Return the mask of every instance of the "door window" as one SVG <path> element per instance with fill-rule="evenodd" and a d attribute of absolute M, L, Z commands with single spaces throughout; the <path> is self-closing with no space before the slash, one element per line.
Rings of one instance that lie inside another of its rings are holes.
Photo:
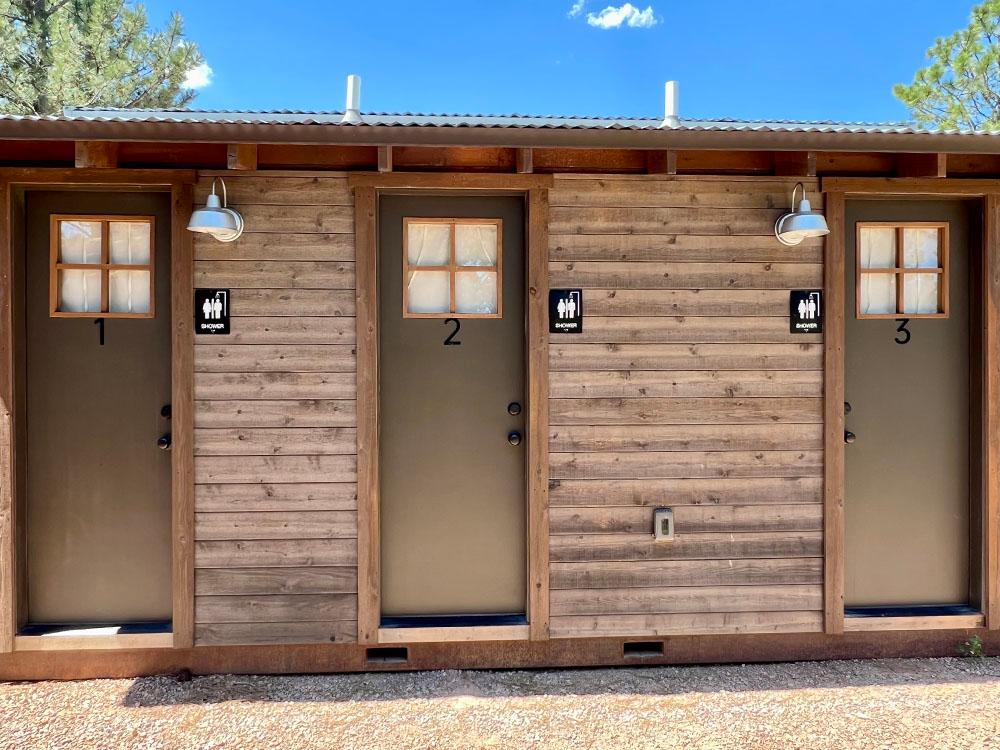
<path fill-rule="evenodd" d="M 154 217 L 136 216 L 87 216 L 53 215 L 50 219 L 50 316 L 55 317 L 147 318 L 154 316 Z"/>
<path fill-rule="evenodd" d="M 403 218 L 403 318 L 502 318 L 502 223 L 500 219 L 462 219 L 414 218 Z"/>
<path fill-rule="evenodd" d="M 911 318 L 942 318 L 948 316 L 948 266 L 947 262 L 948 224 L 928 222 L 901 224 L 877 222 L 857 224 L 857 295 L 856 314 L 858 318 L 893 318 L 904 316 Z"/>

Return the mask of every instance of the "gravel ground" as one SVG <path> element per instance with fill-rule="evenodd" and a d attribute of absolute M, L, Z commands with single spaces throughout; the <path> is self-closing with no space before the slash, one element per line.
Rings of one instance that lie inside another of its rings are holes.
<path fill-rule="evenodd" d="M 470 671 L 282 677 L 211 676 L 180 683 L 171 677 L 0 685 L 0 748 L 222 748 L 295 750 L 301 748 L 472 749 L 569 748 L 684 748 L 852 749 L 857 748 L 1000 748 L 1000 659 L 953 659 L 551 671 L 474 672 Z"/>

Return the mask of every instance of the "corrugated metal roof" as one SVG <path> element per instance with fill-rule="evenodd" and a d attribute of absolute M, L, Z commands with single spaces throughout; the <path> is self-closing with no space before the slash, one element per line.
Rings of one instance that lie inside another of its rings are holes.
<path fill-rule="evenodd" d="M 499 128 L 617 130 L 659 130 L 663 124 L 660 118 L 510 115 L 389 113 L 363 113 L 361 123 L 343 123 L 343 112 L 274 111 L 229 111 L 166 109 L 66 108 L 62 115 L 45 117 L 6 115 L 0 119 L 43 122 L 176 123 L 231 125 L 332 125 L 341 126 Z M 692 119 L 681 118 L 677 127 L 671 130 L 753 132 L 885 134 L 923 134 L 995 136 L 996 132 L 964 130 L 941 130 L 922 127 L 912 123 L 884 123 L 784 120 Z"/>

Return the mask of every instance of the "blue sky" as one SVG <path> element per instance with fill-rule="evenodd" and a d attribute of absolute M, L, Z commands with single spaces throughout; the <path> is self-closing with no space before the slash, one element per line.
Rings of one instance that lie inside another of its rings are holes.
<path fill-rule="evenodd" d="M 935 38 L 965 26 L 974 0 L 715 0 L 643 0 L 623 9 L 620 0 L 589 0 L 572 16 L 574 0 L 447 1 L 443 0 L 145 0 L 152 24 L 161 26 L 172 9 L 184 15 L 188 36 L 199 44 L 213 75 L 192 106 L 228 109 L 341 109 L 347 73 L 363 76 L 362 110 L 393 111 L 661 116 L 664 80 L 677 79 L 681 84 L 681 115 L 692 117 L 785 118 L 895 121 L 908 115 L 890 92 L 894 82 L 909 82 Z"/>

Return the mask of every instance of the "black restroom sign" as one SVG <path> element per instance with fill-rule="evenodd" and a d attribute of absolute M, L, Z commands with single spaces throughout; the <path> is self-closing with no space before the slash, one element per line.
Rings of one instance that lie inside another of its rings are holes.
<path fill-rule="evenodd" d="M 823 303 L 821 290 L 792 290 L 790 294 L 790 333 L 823 333 Z"/>
<path fill-rule="evenodd" d="M 194 302 L 195 310 L 195 333 L 202 335 L 228 335 L 230 331 L 230 289 L 196 289 Z"/>
<path fill-rule="evenodd" d="M 581 333 L 583 320 L 582 289 L 549 289 L 549 333 Z"/>

